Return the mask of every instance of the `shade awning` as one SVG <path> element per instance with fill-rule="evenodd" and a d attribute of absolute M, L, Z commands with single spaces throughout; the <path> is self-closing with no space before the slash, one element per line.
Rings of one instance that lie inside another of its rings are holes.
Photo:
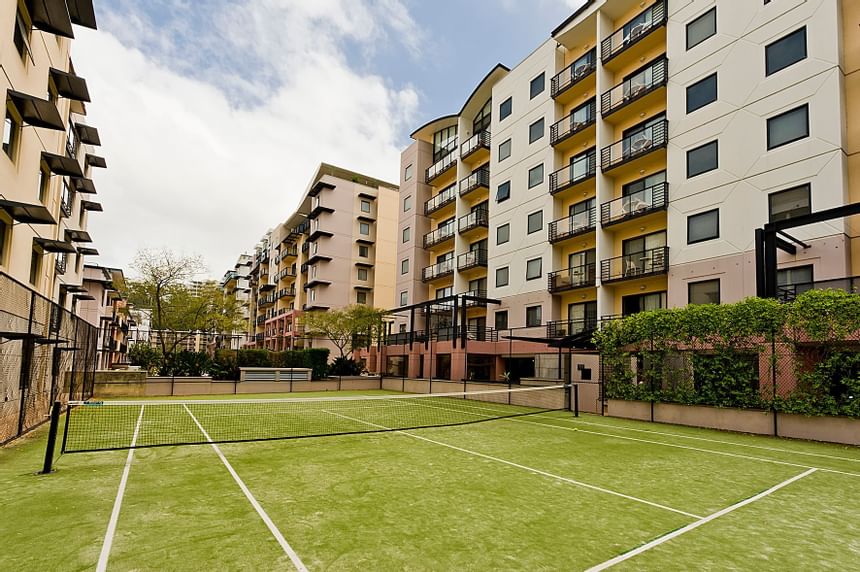
<path fill-rule="evenodd" d="M 60 288 L 70 293 L 82 293 L 88 291 L 82 285 L 68 284 L 60 284 Z"/>
<path fill-rule="evenodd" d="M 77 250 L 79 255 L 88 256 L 98 256 L 99 254 L 98 250 L 94 248 L 88 247 L 79 247 Z"/>
<path fill-rule="evenodd" d="M 81 200 L 81 208 L 84 210 L 90 211 L 103 212 L 103 207 L 100 203 L 93 201 Z"/>
<path fill-rule="evenodd" d="M 94 127 L 78 123 L 75 126 L 80 141 L 85 144 L 100 146 L 101 143 L 98 130 Z"/>
<path fill-rule="evenodd" d="M 93 29 L 97 29 L 97 23 L 93 4 L 93 0 L 66 0 L 71 22 L 74 24 Z"/>
<path fill-rule="evenodd" d="M 52 173 L 63 176 L 78 177 L 82 177 L 83 173 L 79 163 L 75 160 L 69 157 L 64 156 L 47 152 L 42 152 L 42 161 Z"/>
<path fill-rule="evenodd" d="M 97 155 L 91 154 L 85 154 L 85 162 L 92 167 L 104 168 L 108 167 L 105 158 Z"/>
<path fill-rule="evenodd" d="M 56 253 L 68 253 L 72 254 L 78 251 L 76 249 L 71 243 L 64 241 L 37 237 L 33 239 L 35 244 L 39 245 L 45 252 Z"/>
<path fill-rule="evenodd" d="M 12 90 L 7 90 L 7 95 L 21 116 L 23 121 L 30 126 L 65 131 L 65 126 L 57 108 L 55 104 L 50 101 L 38 98 L 31 95 Z"/>
<path fill-rule="evenodd" d="M 74 38 L 72 22 L 67 5 L 66 0 L 28 0 L 26 3 L 29 10 L 30 17 L 34 28 L 68 38 Z"/>
<path fill-rule="evenodd" d="M 34 204 L 24 203 L 2 199 L 0 202 L 0 210 L 4 211 L 14 220 L 20 223 L 37 224 L 56 224 L 56 221 L 47 208 L 40 204 Z"/>
<path fill-rule="evenodd" d="M 96 298 L 90 294 L 74 294 L 74 298 L 79 301 L 81 300 L 90 301 L 96 300 Z"/>
<path fill-rule="evenodd" d="M 90 236 L 88 232 L 82 230 L 66 229 L 65 232 L 65 240 L 68 242 L 83 242 L 87 243 L 92 242 L 92 238 Z"/>
<path fill-rule="evenodd" d="M 76 192 L 84 194 L 96 194 L 96 190 L 93 182 L 91 179 L 80 177 L 76 177 L 71 179 L 72 185 Z"/>
<path fill-rule="evenodd" d="M 84 102 L 90 102 L 91 100 L 86 81 L 82 78 L 72 73 L 65 72 L 54 68 L 50 68 L 49 73 L 59 95 L 66 98 Z"/>

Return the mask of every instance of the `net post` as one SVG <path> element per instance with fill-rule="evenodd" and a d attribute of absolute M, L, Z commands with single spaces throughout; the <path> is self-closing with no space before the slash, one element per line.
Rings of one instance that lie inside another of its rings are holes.
<path fill-rule="evenodd" d="M 564 393 L 564 403 L 563 408 L 567 411 L 572 411 L 571 396 L 571 383 L 567 383 L 563 385 Z"/>
<path fill-rule="evenodd" d="M 51 411 L 50 423 L 48 439 L 46 447 L 45 456 L 43 467 L 41 474 L 48 474 L 52 472 L 53 460 L 59 423 L 59 419 L 61 408 L 61 402 L 58 400 L 53 403 Z"/>

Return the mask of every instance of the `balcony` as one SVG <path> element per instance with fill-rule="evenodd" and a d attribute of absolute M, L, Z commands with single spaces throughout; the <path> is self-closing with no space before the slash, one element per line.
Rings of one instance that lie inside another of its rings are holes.
<path fill-rule="evenodd" d="M 604 173 L 608 171 L 666 146 L 668 139 L 668 121 L 663 120 L 638 132 L 612 144 L 601 150 L 601 168 Z"/>
<path fill-rule="evenodd" d="M 482 131 L 467 139 L 460 147 L 460 158 L 463 160 L 483 149 L 489 152 L 491 141 L 491 135 L 489 131 Z"/>
<path fill-rule="evenodd" d="M 593 49 L 586 54 L 578 59 L 551 79 L 551 96 L 554 100 L 559 98 L 574 86 L 592 74 L 596 68 L 596 49 Z"/>
<path fill-rule="evenodd" d="M 423 245 L 425 249 L 427 249 L 442 244 L 454 238 L 455 233 L 453 224 L 449 224 L 424 235 L 423 240 Z"/>
<path fill-rule="evenodd" d="M 67 270 L 67 257 L 64 253 L 62 256 L 57 256 L 55 263 L 56 273 L 59 275 L 64 275 Z"/>
<path fill-rule="evenodd" d="M 291 247 L 281 251 L 275 259 L 276 263 L 280 263 L 284 259 L 290 257 L 298 257 L 298 251 L 295 247 Z"/>
<path fill-rule="evenodd" d="M 832 289 L 854 294 L 860 294 L 860 276 L 831 279 L 793 284 L 789 284 L 777 286 L 777 299 L 781 302 L 790 302 L 795 300 L 797 296 L 810 290 Z"/>
<path fill-rule="evenodd" d="M 73 196 L 69 193 L 64 192 L 61 200 L 60 209 L 63 216 L 67 218 L 71 217 L 72 213 L 72 206 Z"/>
<path fill-rule="evenodd" d="M 427 201 L 425 202 L 424 211 L 425 216 L 428 216 L 433 213 L 454 202 L 457 198 L 456 187 L 455 185 L 451 185 L 437 194 Z"/>
<path fill-rule="evenodd" d="M 596 170 L 596 151 L 594 148 L 573 158 L 571 164 L 555 172 L 550 174 L 550 193 L 555 194 L 561 192 L 587 180 L 595 176 Z"/>
<path fill-rule="evenodd" d="M 657 29 L 666 24 L 667 17 L 665 0 L 659 0 L 638 14 L 608 37 L 601 42 L 601 59 L 604 65 L 611 60 L 646 38 Z"/>
<path fill-rule="evenodd" d="M 663 182 L 608 202 L 601 204 L 601 225 L 605 227 L 654 212 L 667 209 L 668 199 L 668 183 Z"/>
<path fill-rule="evenodd" d="M 285 278 L 293 278 L 297 277 L 297 273 L 295 268 L 289 267 L 280 271 L 275 277 L 276 281 L 281 280 Z"/>
<path fill-rule="evenodd" d="M 547 337 L 554 338 L 564 337 L 579 334 L 596 330 L 597 326 L 597 317 L 592 318 L 560 320 L 547 322 Z"/>
<path fill-rule="evenodd" d="M 277 296 L 278 300 L 285 298 L 290 297 L 294 298 L 296 295 L 296 291 L 294 286 L 289 288 L 285 288 L 278 291 Z"/>
<path fill-rule="evenodd" d="M 595 286 L 596 280 L 596 263 L 592 263 L 553 272 L 548 275 L 548 291 L 552 294 L 576 289 Z"/>
<path fill-rule="evenodd" d="M 454 271 L 454 259 L 449 259 L 424 268 L 422 272 L 422 282 L 428 282 L 447 276 L 452 275 Z"/>
<path fill-rule="evenodd" d="M 474 191 L 482 188 L 489 189 L 490 174 L 489 169 L 485 167 L 481 167 L 473 172 L 466 178 L 459 182 L 459 193 L 462 198 Z"/>
<path fill-rule="evenodd" d="M 549 225 L 549 242 L 555 244 L 577 236 L 591 232 L 596 229 L 596 207 L 593 207 L 587 211 L 574 214 L 552 222 Z"/>
<path fill-rule="evenodd" d="M 464 293 L 464 296 L 469 296 L 483 299 L 481 300 L 464 300 L 464 304 L 467 308 L 476 307 L 481 307 L 485 308 L 487 306 L 487 302 L 483 300 L 487 298 L 487 290 L 472 290 Z"/>
<path fill-rule="evenodd" d="M 426 170 L 425 177 L 425 181 L 428 185 L 435 179 L 456 165 L 457 156 L 456 151 L 458 147 L 458 141 L 456 138 L 444 148 L 441 150 L 446 154 Z"/>
<path fill-rule="evenodd" d="M 662 55 L 649 66 L 631 78 L 619 84 L 602 94 L 601 99 L 601 114 L 605 118 L 665 86 L 668 79 L 668 60 Z"/>
<path fill-rule="evenodd" d="M 487 208 L 479 208 L 467 215 L 460 217 L 458 221 L 458 229 L 459 233 L 463 234 L 478 228 L 488 228 L 489 212 Z"/>
<path fill-rule="evenodd" d="M 664 247 L 657 248 L 629 254 L 601 261 L 601 282 L 606 283 L 639 278 L 667 273 L 669 262 L 669 247 Z"/>
<path fill-rule="evenodd" d="M 488 252 L 486 249 L 475 249 L 458 256 L 457 261 L 457 266 L 458 272 L 480 267 L 487 268 Z"/>
<path fill-rule="evenodd" d="M 579 108 L 550 127 L 550 145 L 556 146 L 572 137 L 576 134 L 582 132 L 595 123 L 596 115 L 596 104 L 593 99 L 586 107 Z"/>

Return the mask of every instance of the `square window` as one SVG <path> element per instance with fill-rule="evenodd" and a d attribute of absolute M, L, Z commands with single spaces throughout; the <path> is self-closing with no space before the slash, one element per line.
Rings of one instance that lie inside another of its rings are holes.
<path fill-rule="evenodd" d="M 542 230 L 543 224 L 542 211 L 538 211 L 528 215 L 527 222 L 527 234 L 531 234 Z"/>
<path fill-rule="evenodd" d="M 359 225 L 359 232 L 360 234 L 365 236 L 369 235 L 370 231 L 370 226 L 369 224 L 364 222 L 360 222 Z"/>
<path fill-rule="evenodd" d="M 798 294 L 809 289 L 813 282 L 813 265 L 805 265 L 778 270 L 777 275 L 777 286 L 782 287 L 802 285 L 807 286 L 807 288 L 795 291 Z"/>
<path fill-rule="evenodd" d="M 526 308 L 526 327 L 533 327 L 540 326 L 542 322 L 542 306 L 532 306 Z"/>
<path fill-rule="evenodd" d="M 359 304 L 366 304 L 367 302 L 367 292 L 365 291 L 357 291 L 356 296 L 356 302 Z"/>
<path fill-rule="evenodd" d="M 4 122 L 2 146 L 3 151 L 9 158 L 14 160 L 17 145 L 17 141 L 21 131 L 21 125 L 11 111 L 12 110 L 7 109 Z"/>
<path fill-rule="evenodd" d="M 404 173 L 404 181 L 408 181 L 412 179 L 413 178 L 414 166 L 413 164 L 410 164 L 405 168 Z"/>
<path fill-rule="evenodd" d="M 403 199 L 403 212 L 408 212 L 412 207 L 412 197 L 413 196 L 409 195 Z"/>
<path fill-rule="evenodd" d="M 409 242 L 411 238 L 411 227 L 407 227 L 403 229 L 402 234 L 402 242 L 405 243 Z"/>
<path fill-rule="evenodd" d="M 530 81 L 530 99 L 532 99 L 544 91 L 545 87 L 545 73 L 542 73 Z"/>
<path fill-rule="evenodd" d="M 357 272 L 357 277 L 359 281 L 367 281 L 368 279 L 368 270 L 364 268 L 359 268 Z"/>
<path fill-rule="evenodd" d="M 401 262 L 401 275 L 403 275 L 408 274 L 409 270 L 409 259 L 407 258 L 408 259 L 403 259 Z"/>
<path fill-rule="evenodd" d="M 359 257 L 368 258 L 369 256 L 369 247 L 365 245 L 359 245 L 358 249 Z"/>
<path fill-rule="evenodd" d="M 529 142 L 530 144 L 541 139 L 544 135 L 544 126 L 545 128 L 544 118 L 542 118 L 537 121 L 533 123 L 529 127 Z"/>
<path fill-rule="evenodd" d="M 809 136 L 809 126 L 808 105 L 804 105 L 795 109 L 782 113 L 767 120 L 767 146 L 769 150 L 800 140 Z"/>
<path fill-rule="evenodd" d="M 11 226 L 5 219 L 0 218 L 0 266 L 5 265 L 5 259 L 6 245 L 10 242 L 8 238 L 9 228 L 10 230 Z"/>
<path fill-rule="evenodd" d="M 366 213 L 370 213 L 371 211 L 371 204 L 369 201 L 365 200 L 361 200 L 360 206 L 361 210 L 361 212 Z"/>
<path fill-rule="evenodd" d="M 804 27 L 770 44 L 765 47 L 766 69 L 766 75 L 771 75 L 796 63 L 803 60 L 807 57 L 807 47 L 806 28 Z"/>
<path fill-rule="evenodd" d="M 31 254 L 31 258 L 29 280 L 30 284 L 34 286 L 38 286 L 38 281 L 41 268 L 42 254 L 40 251 L 34 248 Z"/>
<path fill-rule="evenodd" d="M 495 330 L 501 330 L 508 329 L 508 311 L 506 310 L 504 311 L 499 311 L 495 312 Z"/>
<path fill-rule="evenodd" d="M 687 221 L 687 243 L 692 244 L 708 240 L 714 239 L 719 237 L 719 210 L 716 209 L 694 215 L 688 216 Z"/>
<path fill-rule="evenodd" d="M 496 268 L 496 278 L 495 287 L 501 287 L 509 285 L 509 267 Z"/>
<path fill-rule="evenodd" d="M 513 98 L 509 97 L 501 103 L 499 109 L 499 117 L 500 121 L 511 115 L 512 111 L 512 99 Z"/>
<path fill-rule="evenodd" d="M 406 306 L 408 303 L 408 292 L 403 290 L 400 294 L 400 306 Z"/>
<path fill-rule="evenodd" d="M 689 50 L 707 39 L 715 35 L 717 26 L 716 17 L 716 6 L 686 25 L 686 49 Z"/>
<path fill-rule="evenodd" d="M 717 73 L 714 73 L 709 76 L 691 85 L 686 88 L 686 108 L 688 114 L 701 108 L 717 100 Z"/>
<path fill-rule="evenodd" d="M 497 202 L 502 202 L 510 198 L 510 181 L 506 181 L 497 187 L 497 196 L 496 198 Z"/>
<path fill-rule="evenodd" d="M 702 281 L 688 283 L 688 304 L 720 304 L 720 279 L 713 279 Z"/>
<path fill-rule="evenodd" d="M 544 178 L 544 167 L 543 163 L 542 163 L 528 170 L 528 188 L 530 189 L 542 183 Z"/>
<path fill-rule="evenodd" d="M 510 239 L 510 224 L 505 224 L 497 227 L 497 245 L 506 244 Z"/>
<path fill-rule="evenodd" d="M 526 280 L 532 280 L 541 278 L 542 274 L 542 258 L 536 258 L 527 261 L 526 270 Z"/>
<path fill-rule="evenodd" d="M 718 141 L 713 141 L 698 147 L 687 151 L 687 178 L 691 178 L 718 168 Z"/>
<path fill-rule="evenodd" d="M 507 139 L 506 141 L 502 142 L 499 146 L 498 151 L 499 157 L 498 161 L 503 161 L 511 156 L 511 139 Z"/>
<path fill-rule="evenodd" d="M 784 220 L 811 213 L 811 186 L 808 184 L 777 192 L 770 194 L 768 198 L 769 204 L 769 222 Z"/>

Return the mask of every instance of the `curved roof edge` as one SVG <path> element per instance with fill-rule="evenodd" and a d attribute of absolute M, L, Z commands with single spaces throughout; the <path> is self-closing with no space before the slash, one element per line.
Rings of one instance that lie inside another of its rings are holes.
<path fill-rule="evenodd" d="M 467 98 L 457 115 L 462 115 L 468 105 L 478 92 L 484 85 L 487 82 L 495 76 L 500 70 L 506 73 L 510 72 L 510 68 L 500 63 L 497 63 L 476 86 L 473 91 Z"/>
<path fill-rule="evenodd" d="M 448 122 L 453 119 L 456 120 L 459 116 L 456 114 L 450 114 L 448 115 L 442 116 L 431 120 L 421 126 L 413 131 L 410 135 L 411 138 L 415 139 L 416 135 L 436 123 Z"/>
<path fill-rule="evenodd" d="M 573 12 L 573 14 L 566 19 L 557 27 L 551 32 L 551 37 L 555 38 L 558 34 L 562 31 L 571 23 L 581 14 L 587 10 L 590 5 L 594 3 L 594 0 L 586 0 L 584 4 L 579 8 Z"/>

